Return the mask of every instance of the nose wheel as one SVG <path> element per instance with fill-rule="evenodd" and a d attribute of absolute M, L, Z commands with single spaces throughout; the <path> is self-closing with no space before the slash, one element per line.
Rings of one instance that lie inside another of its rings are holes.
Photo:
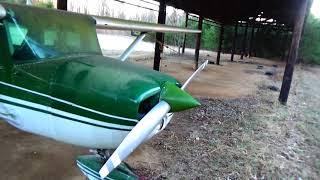
<path fill-rule="evenodd" d="M 78 156 L 76 161 L 77 165 L 81 171 L 87 178 L 89 180 L 101 180 L 101 178 L 99 174 L 99 171 L 106 161 L 110 156 L 113 152 L 109 150 L 98 149 L 89 151 L 94 153 L 94 155 L 84 155 Z M 117 180 L 126 179 L 131 180 L 135 180 L 140 179 L 126 163 L 122 162 L 119 166 L 112 171 L 105 179 Z"/>

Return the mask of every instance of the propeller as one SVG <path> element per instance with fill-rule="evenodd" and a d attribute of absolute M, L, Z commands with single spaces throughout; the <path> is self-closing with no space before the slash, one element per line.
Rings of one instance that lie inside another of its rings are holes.
<path fill-rule="evenodd" d="M 194 98 L 184 91 L 184 88 L 187 86 L 197 73 L 204 69 L 204 67 L 208 64 L 208 60 L 197 69 L 184 84 L 180 90 L 176 85 L 169 83 L 165 83 L 162 89 L 160 97 L 160 102 L 153 107 L 137 124 L 128 134 L 106 162 L 102 167 L 99 172 L 102 179 L 106 178 L 111 171 L 115 168 L 125 159 L 142 143 L 150 136 L 168 113 L 172 115 L 169 111 L 171 110 L 172 112 L 179 111 L 191 108 L 200 105 Z M 168 124 L 171 118 L 165 123 Z"/>

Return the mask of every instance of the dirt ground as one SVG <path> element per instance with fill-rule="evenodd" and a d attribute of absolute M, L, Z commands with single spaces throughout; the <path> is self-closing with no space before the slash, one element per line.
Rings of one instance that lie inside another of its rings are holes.
<path fill-rule="evenodd" d="M 277 102 L 279 91 L 271 91 L 269 86 L 280 87 L 284 64 L 273 61 L 255 58 L 238 61 L 232 63 L 228 61 L 229 55 L 223 55 L 222 66 L 209 65 L 207 69 L 197 77 L 188 89 L 190 93 L 197 96 L 203 105 L 199 108 L 176 114 L 169 126 L 160 134 L 140 147 L 127 161 L 143 179 L 214 179 L 218 178 L 229 179 L 264 179 L 269 178 L 320 179 L 320 96 L 318 92 L 320 88 L 320 67 L 297 66 L 288 105 L 284 106 Z M 85 179 L 77 168 L 74 161 L 77 155 L 86 154 L 88 150 L 54 141 L 22 132 L 13 128 L 1 121 L 0 126 L 0 141 L 2 142 L 0 159 L 2 163 L 0 167 L 1 179 L 15 180 L 20 179 L 70 179 L 74 180 Z M 183 82 L 192 72 L 192 56 L 167 56 L 163 58 L 161 70 L 174 76 Z M 153 63 L 147 58 L 143 59 L 139 57 L 130 60 L 150 67 Z M 216 54 L 205 52 L 201 59 L 214 59 Z M 263 65 L 263 69 L 258 69 L 256 65 Z M 272 76 L 265 75 L 266 72 L 272 72 Z"/>

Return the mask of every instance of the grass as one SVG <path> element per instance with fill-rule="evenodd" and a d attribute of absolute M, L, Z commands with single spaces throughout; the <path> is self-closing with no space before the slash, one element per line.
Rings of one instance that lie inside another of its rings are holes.
<path fill-rule="evenodd" d="M 166 165 L 161 167 L 149 167 L 153 173 L 149 178 L 158 179 L 275 179 L 317 179 L 320 175 L 320 140 L 320 112 L 320 96 L 316 92 L 320 88 L 315 82 L 320 73 L 309 77 L 297 76 L 294 81 L 288 106 L 281 105 L 277 100 L 278 92 L 273 92 L 266 89 L 260 89 L 254 97 L 247 97 L 231 99 L 201 99 L 202 106 L 194 110 L 177 114 L 173 122 L 167 127 L 166 132 L 161 134 L 147 145 L 157 150 L 161 157 L 161 163 Z M 298 74 L 310 74 L 306 71 L 297 68 Z M 270 83 L 278 80 L 270 79 Z M 295 83 L 304 81 L 304 83 Z"/>

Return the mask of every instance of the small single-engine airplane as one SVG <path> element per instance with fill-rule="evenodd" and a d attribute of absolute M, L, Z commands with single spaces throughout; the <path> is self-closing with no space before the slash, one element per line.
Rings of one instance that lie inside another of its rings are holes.
<path fill-rule="evenodd" d="M 175 79 L 165 74 L 135 65 L 125 61 L 135 47 L 144 37 L 147 32 L 166 32 L 201 33 L 197 30 L 187 29 L 170 26 L 79 14 L 69 12 L 3 3 L 0 3 L 0 118 L 5 120 L 12 125 L 24 131 L 51 138 L 67 143 L 94 149 L 95 155 L 85 155 L 77 158 L 77 164 L 83 173 L 90 179 L 136 179 L 137 177 L 123 161 L 142 143 L 155 135 L 165 128 L 175 112 L 181 111 L 198 106 L 199 102 L 192 97 L 184 90 L 194 76 L 207 66 L 207 61 L 182 85 Z M 96 28 L 135 31 L 142 32 L 119 58 L 115 59 L 103 56 L 97 39 Z M 108 150 L 114 150 L 113 154 Z"/>

